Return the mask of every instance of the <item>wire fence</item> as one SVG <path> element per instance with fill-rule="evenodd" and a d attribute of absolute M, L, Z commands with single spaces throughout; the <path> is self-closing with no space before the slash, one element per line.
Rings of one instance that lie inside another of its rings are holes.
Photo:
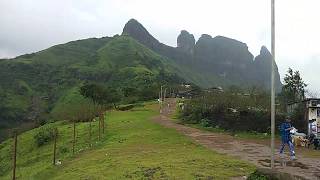
<path fill-rule="evenodd" d="M 22 178 L 23 173 L 19 173 L 19 167 L 26 167 L 28 162 L 37 161 L 41 161 L 43 167 L 56 166 L 61 165 L 66 158 L 71 157 L 85 150 L 90 149 L 106 139 L 105 137 L 106 131 L 105 129 L 107 116 L 106 111 L 98 116 L 87 122 L 76 122 L 76 120 L 71 121 L 63 121 L 45 125 L 44 127 L 51 127 L 48 129 L 42 129 L 45 131 L 51 131 L 51 139 L 45 139 L 45 143 L 40 145 L 35 142 L 35 134 L 29 132 L 24 134 L 24 136 L 20 136 L 17 130 L 13 130 L 13 138 L 2 144 L 0 148 L 1 152 L 0 159 L 0 177 L 8 177 L 8 172 L 12 172 L 11 176 L 13 180 L 17 179 L 17 177 Z M 41 126 L 37 129 L 35 129 L 36 133 L 40 133 Z"/>

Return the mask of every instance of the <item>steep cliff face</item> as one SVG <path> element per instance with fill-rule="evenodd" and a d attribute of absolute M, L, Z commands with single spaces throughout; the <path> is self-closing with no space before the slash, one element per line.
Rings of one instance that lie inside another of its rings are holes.
<path fill-rule="evenodd" d="M 260 53 L 256 58 L 250 53 L 246 44 L 237 40 L 222 36 L 213 37 L 207 34 L 202 34 L 198 41 L 195 41 L 194 36 L 184 29 L 177 37 L 177 47 L 171 47 L 161 43 L 150 34 L 138 21 L 131 19 L 125 26 L 123 30 L 123 34 L 127 34 L 146 46 L 163 56 L 170 58 L 175 63 L 179 66 L 181 71 L 192 73 L 196 78 L 189 77 L 195 83 L 202 87 L 223 86 L 237 85 L 246 87 L 251 86 L 258 86 L 264 88 L 270 88 L 271 60 L 271 53 L 263 46 Z M 276 89 L 279 90 L 282 86 L 277 68 L 275 74 L 276 80 Z"/>
<path fill-rule="evenodd" d="M 243 79 L 246 79 L 248 69 L 250 65 L 253 61 L 253 56 L 248 50 L 247 45 L 239 41 L 222 36 L 218 36 L 213 38 L 209 35 L 202 35 L 197 42 L 195 47 L 194 54 L 194 59 L 199 63 L 203 65 L 202 69 L 206 69 L 214 71 L 218 75 L 234 80 L 241 80 L 239 76 L 243 77 Z"/>
<path fill-rule="evenodd" d="M 262 46 L 260 52 L 260 53 L 255 59 L 252 66 L 253 73 L 255 78 L 254 79 L 256 82 L 256 84 L 261 85 L 259 86 L 270 88 L 271 86 L 270 80 L 271 76 L 271 68 L 272 56 L 268 49 L 264 46 Z M 282 86 L 280 79 L 280 75 L 279 74 L 277 65 L 275 63 L 275 86 L 277 91 L 280 91 Z"/>
<path fill-rule="evenodd" d="M 156 48 L 160 44 L 158 40 L 153 37 L 138 21 L 134 19 L 130 19 L 125 25 L 123 29 L 123 35 L 129 35 L 137 40 L 141 43 L 145 45 L 150 48 Z"/>
<path fill-rule="evenodd" d="M 182 30 L 177 39 L 177 48 L 186 53 L 191 54 L 193 53 L 193 51 L 195 44 L 195 39 L 193 35 L 194 34 L 191 34 L 185 30 Z"/>

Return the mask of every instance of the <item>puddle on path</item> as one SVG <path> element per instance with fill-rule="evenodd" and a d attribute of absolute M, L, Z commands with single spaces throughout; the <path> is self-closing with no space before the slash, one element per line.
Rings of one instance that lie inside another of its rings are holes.
<path fill-rule="evenodd" d="M 288 167 L 297 167 L 303 169 L 308 169 L 310 168 L 306 165 L 300 162 L 296 161 L 289 161 L 283 160 L 279 161 L 275 160 L 275 166 Z M 259 164 L 265 167 L 270 167 L 270 159 L 265 159 L 261 160 L 258 160 Z"/>

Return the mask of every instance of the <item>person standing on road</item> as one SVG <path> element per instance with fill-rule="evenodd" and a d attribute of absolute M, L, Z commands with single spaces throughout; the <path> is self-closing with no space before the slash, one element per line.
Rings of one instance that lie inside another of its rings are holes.
<path fill-rule="evenodd" d="M 290 134 L 290 130 L 291 130 L 295 127 L 292 127 L 291 122 L 291 121 L 290 117 L 286 117 L 285 122 L 282 123 L 280 127 L 280 131 L 281 137 L 282 142 L 280 148 L 280 156 L 283 157 L 284 149 L 286 144 L 288 144 L 290 152 L 290 156 L 292 160 L 294 160 L 296 159 L 295 155 L 294 146 L 292 142 L 292 139 Z"/>

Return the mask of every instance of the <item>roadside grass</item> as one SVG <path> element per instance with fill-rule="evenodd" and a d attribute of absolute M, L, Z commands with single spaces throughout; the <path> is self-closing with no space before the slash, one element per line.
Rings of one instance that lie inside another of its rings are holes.
<path fill-rule="evenodd" d="M 251 164 L 231 157 L 214 152 L 194 143 L 188 138 L 178 133 L 176 130 L 165 128 L 153 122 L 151 118 L 158 114 L 158 106 L 154 103 L 147 103 L 146 107 L 141 107 L 135 108 L 129 111 L 113 111 L 108 114 L 106 121 L 106 132 L 101 141 L 96 144 L 90 149 L 88 145 L 87 123 L 78 123 L 77 128 L 78 132 L 77 137 L 77 151 L 76 155 L 72 156 L 71 143 L 71 125 L 63 122 L 54 123 L 62 133 L 59 139 L 58 148 L 67 147 L 63 149 L 68 149 L 67 153 L 58 154 L 58 159 L 62 159 L 62 166 L 51 166 L 52 156 L 52 143 L 39 148 L 32 144 L 32 138 L 36 129 L 23 134 L 19 138 L 19 149 L 17 174 L 19 179 L 227 179 L 231 177 L 236 177 L 248 175 L 255 171 L 255 167 Z M 8 140 L 0 145 L 1 159 L 1 163 L 5 161 L 4 165 L 5 169 L 0 175 L 0 179 L 11 179 L 10 151 L 12 140 Z M 97 122 L 95 122 L 95 135 L 95 141 L 97 141 Z"/>
<path fill-rule="evenodd" d="M 251 142 L 267 145 L 269 145 L 271 136 L 269 134 L 253 132 L 231 132 L 220 128 L 210 127 L 204 127 L 203 125 L 199 124 L 192 124 L 183 122 L 179 117 L 179 113 L 176 111 L 170 115 L 170 118 L 176 123 L 195 128 L 205 131 L 209 132 L 225 134 L 233 136 L 236 139 L 248 141 L 253 141 Z M 297 151 L 297 154 L 300 154 L 308 158 L 320 158 L 320 150 L 314 150 L 312 145 L 309 149 L 304 147 L 295 147 Z M 276 133 L 276 145 L 280 144 L 281 140 L 280 135 Z"/>
<path fill-rule="evenodd" d="M 221 133 L 230 135 L 235 137 L 236 138 L 241 139 L 260 140 L 265 140 L 270 139 L 270 134 L 261 133 L 255 132 L 246 132 L 238 131 L 234 132 L 226 130 L 221 128 L 213 127 L 204 127 L 203 125 L 199 124 L 197 124 L 185 123 L 180 120 L 177 115 L 172 115 L 174 116 L 171 116 L 174 122 L 185 125 L 191 127 L 199 129 L 210 132 L 217 133 Z"/>
<path fill-rule="evenodd" d="M 201 124 L 197 124 L 187 123 L 182 121 L 179 116 L 179 110 L 177 106 L 176 109 L 171 115 L 170 113 L 170 120 L 171 118 L 173 122 L 195 128 L 210 132 L 218 133 L 222 133 L 234 136 L 236 138 L 243 139 L 260 140 L 264 140 L 269 139 L 271 138 L 270 134 L 254 132 L 248 132 L 238 131 L 234 132 L 226 130 L 221 128 L 215 127 L 206 127 Z"/>

